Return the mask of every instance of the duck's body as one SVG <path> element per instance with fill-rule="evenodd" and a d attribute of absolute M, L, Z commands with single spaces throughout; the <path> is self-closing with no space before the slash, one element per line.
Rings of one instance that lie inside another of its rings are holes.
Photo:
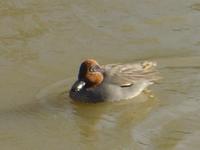
<path fill-rule="evenodd" d="M 140 94 L 144 89 L 155 81 L 159 79 L 157 72 L 155 69 L 156 63 L 152 62 L 147 62 L 131 64 L 112 64 L 101 66 L 94 60 L 88 59 L 82 63 L 80 67 L 78 79 L 73 85 L 70 91 L 70 97 L 75 100 L 86 102 L 92 102 L 111 101 L 115 101 L 132 98 Z"/>

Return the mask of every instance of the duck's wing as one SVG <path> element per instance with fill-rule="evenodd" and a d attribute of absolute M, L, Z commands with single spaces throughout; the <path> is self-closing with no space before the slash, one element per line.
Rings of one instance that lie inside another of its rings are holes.
<path fill-rule="evenodd" d="M 161 78 L 160 77 L 157 70 L 155 68 L 157 64 L 155 63 L 157 62 L 146 61 L 144 62 L 137 63 L 131 64 L 112 64 L 101 66 L 103 67 L 105 71 L 104 73 L 106 82 L 107 82 L 119 85 L 120 86 L 129 86 L 133 84 L 138 81 L 145 80 L 152 82 L 152 83 L 157 80 Z"/>

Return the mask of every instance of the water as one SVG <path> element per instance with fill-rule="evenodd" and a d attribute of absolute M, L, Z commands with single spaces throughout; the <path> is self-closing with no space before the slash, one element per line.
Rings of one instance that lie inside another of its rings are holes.
<path fill-rule="evenodd" d="M 152 150 L 199 150 L 200 128 L 200 93 L 200 49 L 200 3 L 196 0 L 170 0 L 166 1 L 148 0 L 144 1 L 134 0 L 120 1 L 122 0 L 109 1 L 85 0 L 87 1 L 53 0 L 0 0 L 0 7 L 0 103 L 0 146 L 2 150 L 53 149 L 73 149 L 90 150 L 97 149 Z M 132 62 L 138 60 L 150 59 L 158 62 L 158 67 L 163 77 L 161 82 L 149 88 L 151 92 L 146 92 L 131 100 L 114 103 L 86 104 L 72 102 L 68 96 L 68 91 L 76 76 L 80 62 L 87 58 L 95 58 L 102 64 L 122 62 L 123 63 Z"/>

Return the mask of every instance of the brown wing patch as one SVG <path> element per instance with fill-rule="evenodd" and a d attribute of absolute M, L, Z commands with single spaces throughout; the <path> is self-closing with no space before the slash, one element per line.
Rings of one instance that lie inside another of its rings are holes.
<path fill-rule="evenodd" d="M 159 79 L 160 78 L 158 72 L 155 68 L 156 64 L 155 62 L 147 61 L 144 62 L 132 64 L 112 64 L 104 66 L 105 70 L 106 70 L 105 73 L 106 78 L 108 81 L 109 82 L 120 85 L 121 86 L 125 86 L 133 84 L 137 81 L 140 80 L 147 80 L 153 82 Z"/>

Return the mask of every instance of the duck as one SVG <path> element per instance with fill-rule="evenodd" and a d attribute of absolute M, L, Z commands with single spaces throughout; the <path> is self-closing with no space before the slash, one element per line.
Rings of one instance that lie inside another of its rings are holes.
<path fill-rule="evenodd" d="M 69 92 L 69 95 L 72 100 L 83 102 L 90 102 L 92 103 L 108 101 L 117 101 L 131 99 L 139 95 L 145 89 L 150 85 L 154 84 L 160 77 L 159 73 L 156 68 L 157 63 L 152 61 L 145 61 L 133 63 L 129 63 L 123 64 L 119 63 L 115 64 L 100 65 L 95 59 L 85 59 L 81 64 L 79 68 L 78 77 L 72 86 Z"/>

